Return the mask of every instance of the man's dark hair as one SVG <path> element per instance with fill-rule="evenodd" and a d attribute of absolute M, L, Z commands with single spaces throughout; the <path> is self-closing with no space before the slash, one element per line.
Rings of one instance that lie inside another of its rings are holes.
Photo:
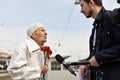
<path fill-rule="evenodd" d="M 102 6 L 102 0 L 93 0 L 96 5 L 98 6 Z M 89 0 L 83 0 L 88 3 L 91 1 Z M 78 0 L 80 1 L 82 0 Z"/>

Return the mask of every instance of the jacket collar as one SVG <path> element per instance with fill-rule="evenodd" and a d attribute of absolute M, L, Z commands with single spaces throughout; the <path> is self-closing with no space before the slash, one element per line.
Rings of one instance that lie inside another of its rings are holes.
<path fill-rule="evenodd" d="M 94 23 L 93 24 L 95 27 L 95 24 L 103 21 L 103 17 L 104 17 L 106 11 L 104 7 L 102 7 L 97 16 L 95 19 Z"/>
<path fill-rule="evenodd" d="M 40 48 L 39 46 L 32 38 L 28 37 L 26 41 L 28 48 L 29 52 L 34 52 L 41 49 Z"/>

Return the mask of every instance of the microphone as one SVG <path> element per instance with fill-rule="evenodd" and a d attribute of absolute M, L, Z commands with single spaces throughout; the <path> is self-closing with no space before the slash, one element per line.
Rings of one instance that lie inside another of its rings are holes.
<path fill-rule="evenodd" d="M 79 62 L 72 62 L 67 65 L 83 65 L 90 64 L 89 61 L 81 61 Z"/>
<path fill-rule="evenodd" d="M 70 65 L 66 65 L 64 61 L 64 59 L 61 55 L 57 54 L 55 57 L 57 61 L 61 64 L 63 64 L 64 67 L 75 76 L 76 76 L 75 72 L 71 69 Z"/>

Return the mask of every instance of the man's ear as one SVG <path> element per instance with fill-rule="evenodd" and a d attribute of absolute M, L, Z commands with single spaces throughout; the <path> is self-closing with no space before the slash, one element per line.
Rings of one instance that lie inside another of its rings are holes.
<path fill-rule="evenodd" d="M 90 0 L 89 4 L 92 6 L 95 4 L 93 0 Z"/>

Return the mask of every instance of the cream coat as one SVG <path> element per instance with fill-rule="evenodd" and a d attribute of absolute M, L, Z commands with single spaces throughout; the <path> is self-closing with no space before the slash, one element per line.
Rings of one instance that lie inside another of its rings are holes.
<path fill-rule="evenodd" d="M 29 38 L 24 41 L 26 42 L 24 42 L 16 49 L 11 58 L 10 63 L 8 67 L 8 71 L 13 80 L 35 80 L 39 78 L 40 78 L 41 71 L 40 66 L 42 63 L 43 65 L 44 59 L 43 53 L 40 49 L 40 48 L 35 41 L 30 38 Z"/>

